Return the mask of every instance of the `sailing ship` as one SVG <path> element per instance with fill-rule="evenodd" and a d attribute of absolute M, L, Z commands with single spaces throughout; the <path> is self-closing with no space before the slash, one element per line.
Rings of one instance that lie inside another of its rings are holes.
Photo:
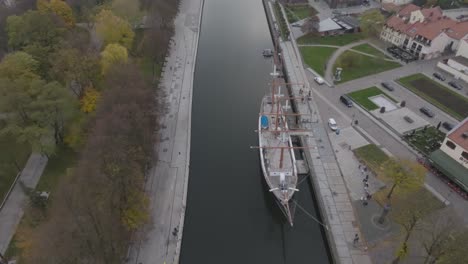
<path fill-rule="evenodd" d="M 285 112 L 289 107 L 289 100 L 281 94 L 281 79 L 277 78 L 276 66 L 274 66 L 272 89 L 271 94 L 265 96 L 262 100 L 258 122 L 259 147 L 261 165 L 264 177 L 271 193 L 272 193 L 277 201 L 280 208 L 286 217 L 290 225 L 293 226 L 294 209 L 295 207 L 293 203 L 292 198 L 295 192 L 300 191 L 296 188 L 298 181 L 298 177 L 295 154 L 287 121 Z"/>

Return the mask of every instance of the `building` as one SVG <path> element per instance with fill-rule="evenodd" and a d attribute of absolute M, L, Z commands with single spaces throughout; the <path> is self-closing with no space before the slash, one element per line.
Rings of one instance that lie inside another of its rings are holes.
<path fill-rule="evenodd" d="M 463 39 L 460 43 L 455 57 L 449 59 L 445 61 L 438 62 L 437 67 L 453 75 L 456 79 L 460 79 L 468 83 L 468 39 Z"/>
<path fill-rule="evenodd" d="M 443 15 L 442 10 L 438 7 L 420 9 L 422 8 L 412 4 L 408 4 L 397 13 L 389 18 L 384 25 L 379 38 L 385 41 L 409 51 L 410 53 L 414 54 L 420 59 L 430 59 L 438 57 L 443 53 L 457 50 L 462 39 L 468 37 L 468 21 L 459 22 Z"/>
<path fill-rule="evenodd" d="M 353 33 L 361 31 L 359 27 L 360 24 L 358 19 L 354 17 L 350 16 L 335 16 L 337 17 L 330 18 L 320 21 L 317 25 L 316 31 L 322 36 L 337 35 L 348 33 Z"/>
<path fill-rule="evenodd" d="M 467 117 L 447 134 L 439 150 L 434 151 L 429 157 L 432 162 L 432 165 L 457 184 L 465 191 L 468 192 L 468 117 Z"/>

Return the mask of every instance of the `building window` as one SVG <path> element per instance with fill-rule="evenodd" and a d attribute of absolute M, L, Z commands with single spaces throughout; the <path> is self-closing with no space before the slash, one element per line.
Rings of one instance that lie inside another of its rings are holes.
<path fill-rule="evenodd" d="M 455 149 L 456 147 L 456 145 L 452 142 L 448 140 L 446 142 L 446 146 L 447 146 L 452 149 Z"/>
<path fill-rule="evenodd" d="M 463 150 L 462 155 L 463 158 L 468 160 L 468 152 L 464 151 Z"/>

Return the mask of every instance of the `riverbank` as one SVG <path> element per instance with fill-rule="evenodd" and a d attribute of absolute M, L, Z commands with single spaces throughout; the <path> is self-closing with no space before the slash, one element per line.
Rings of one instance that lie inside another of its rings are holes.
<path fill-rule="evenodd" d="M 313 132 L 311 136 L 301 138 L 302 145 L 309 148 L 304 151 L 311 171 L 310 175 L 321 213 L 324 217 L 322 221 L 325 226 L 323 230 L 327 238 L 332 256 L 335 263 L 353 263 L 360 264 L 371 263 L 365 244 L 354 242 L 355 234 L 361 237 L 359 227 L 344 180 L 328 137 L 327 132 L 320 118 L 314 97 L 312 100 L 294 100 L 293 104 L 298 113 L 309 116 L 309 118 L 301 118 L 302 128 Z M 310 85 L 304 72 L 303 63 L 294 38 L 286 40 L 277 39 L 280 52 L 285 75 L 290 83 L 290 96 L 299 98 L 310 91 Z M 272 10 L 270 1 L 264 0 L 265 8 L 267 13 Z M 278 36 L 275 31 L 275 27 L 271 25 L 272 36 Z M 270 18 L 269 23 L 276 24 Z M 269 14 L 269 18 L 274 17 Z M 288 27 L 291 32 L 289 23 Z"/>
<path fill-rule="evenodd" d="M 149 172 L 146 187 L 150 202 L 150 211 L 152 223 L 137 233 L 130 249 L 127 263 L 178 263 L 182 237 L 186 203 L 190 158 L 191 116 L 192 105 L 193 83 L 201 22 L 204 0 L 182 0 L 180 5 L 179 12 L 174 22 L 175 28 L 175 33 L 172 39 L 170 49 L 164 65 L 159 88 L 164 94 L 163 104 L 166 112 L 161 121 L 161 129 L 156 132 L 160 142 L 157 151 L 158 160 L 154 161 L 155 166 Z"/>

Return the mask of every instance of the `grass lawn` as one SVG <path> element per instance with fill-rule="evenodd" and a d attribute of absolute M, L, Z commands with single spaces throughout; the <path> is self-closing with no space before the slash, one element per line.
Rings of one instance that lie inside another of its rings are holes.
<path fill-rule="evenodd" d="M 297 43 L 300 44 L 313 44 L 332 45 L 343 46 L 347 44 L 361 40 L 365 38 L 365 36 L 361 33 L 352 33 L 335 36 L 325 36 L 323 37 L 312 34 L 309 33 L 297 39 Z"/>
<path fill-rule="evenodd" d="M 384 53 L 379 50 L 368 44 L 363 44 L 356 46 L 351 49 L 354 50 L 366 53 L 380 57 L 383 57 L 388 58 Z"/>
<path fill-rule="evenodd" d="M 328 60 L 331 56 L 336 50 L 336 48 L 328 47 L 300 47 L 300 50 L 306 64 L 322 76 L 324 75 L 325 71 L 326 64 Z"/>
<path fill-rule="evenodd" d="M 10 188 L 19 171 L 23 168 L 31 152 L 31 150 L 28 144 L 21 144 L 17 143 L 15 139 L 9 136 L 5 136 L 0 138 L 0 149 L 3 151 L 0 151 L 0 204 L 4 198 L 6 194 Z"/>
<path fill-rule="evenodd" d="M 73 167 L 76 161 L 77 157 L 76 152 L 69 148 L 65 146 L 60 146 L 55 155 L 50 158 L 44 171 L 36 187 L 36 190 L 41 191 L 53 191 L 57 185 L 61 177 L 67 173 L 67 169 Z"/>
<path fill-rule="evenodd" d="M 285 7 L 285 9 L 289 23 L 293 23 L 311 16 L 315 15 L 317 12 L 314 8 L 308 5 L 290 5 Z"/>
<path fill-rule="evenodd" d="M 418 73 L 413 75 L 407 76 L 397 80 L 402 85 L 421 97 L 431 103 L 455 118 L 461 120 L 467 116 L 468 116 L 468 99 L 465 97 L 434 81 L 422 74 Z"/>
<path fill-rule="evenodd" d="M 341 83 L 370 75 L 376 74 L 385 71 L 400 67 L 401 65 L 396 62 L 387 61 L 380 58 L 375 58 L 352 52 L 353 51 L 345 51 L 337 60 L 334 66 L 334 72 L 337 67 L 342 67 L 343 69 L 341 76 Z M 349 58 L 345 63 L 344 61 L 344 57 Z"/>
<path fill-rule="evenodd" d="M 348 94 L 354 101 L 366 109 L 370 111 L 373 110 L 380 108 L 370 100 L 369 101 L 369 97 L 375 96 L 381 94 L 385 95 L 386 97 L 396 103 L 397 101 L 393 98 L 378 88 L 374 86 L 372 87 L 352 92 Z"/>
<path fill-rule="evenodd" d="M 426 155 L 428 155 L 432 152 L 439 148 L 441 144 L 445 137 L 445 133 L 444 133 L 436 128 L 431 126 L 426 129 L 421 129 L 417 131 L 413 134 L 409 133 L 402 138 L 407 142 L 414 148 L 418 151 Z"/>
<path fill-rule="evenodd" d="M 374 172 L 378 174 L 380 170 L 380 166 L 389 159 L 388 155 L 380 149 L 380 148 L 373 144 L 370 144 L 363 146 L 354 150 L 354 153 L 358 158 L 360 160 L 369 168 Z"/>

